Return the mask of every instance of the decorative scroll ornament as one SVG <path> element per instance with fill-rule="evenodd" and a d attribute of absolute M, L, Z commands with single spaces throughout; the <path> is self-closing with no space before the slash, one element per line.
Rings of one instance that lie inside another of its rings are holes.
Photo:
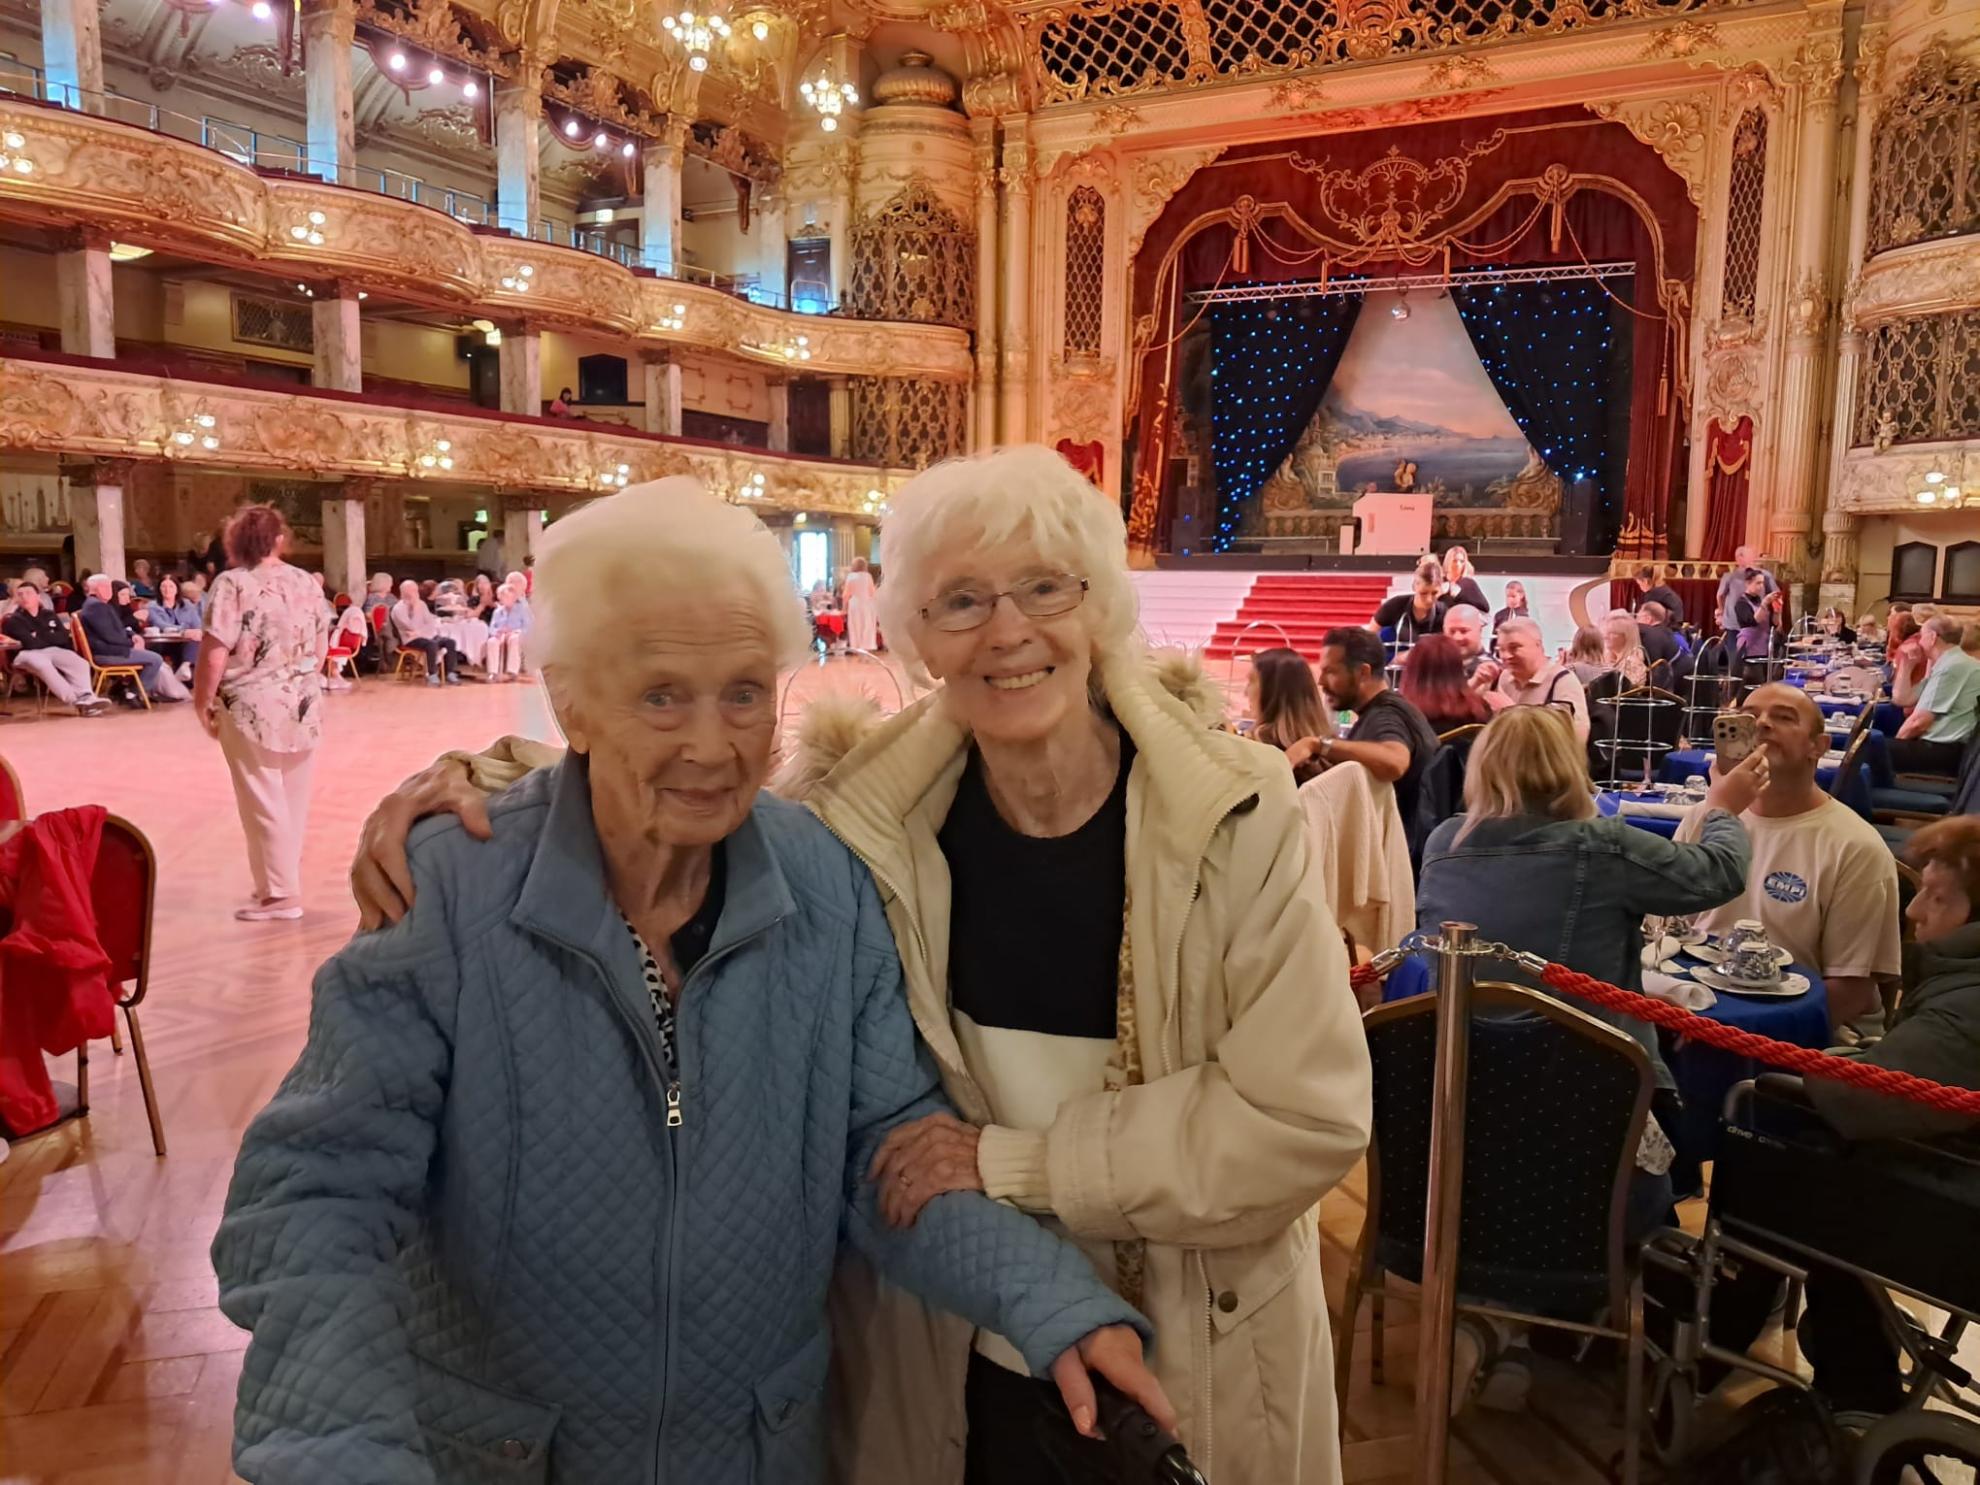
<path fill-rule="evenodd" d="M 1323 219 L 1373 255 L 1412 249 L 1433 234 L 1462 198 L 1468 183 L 1470 162 L 1501 147 L 1508 135 L 1499 129 L 1462 152 L 1427 164 L 1402 154 L 1397 146 L 1363 169 L 1331 169 L 1295 153 L 1290 160 L 1294 168 L 1317 179 Z"/>
<path fill-rule="evenodd" d="M 1662 159 L 1685 180 L 1689 199 L 1702 206 L 1708 167 L 1708 127 L 1711 116 L 1712 94 L 1703 93 L 1677 98 L 1592 102 L 1587 105 L 1600 118 L 1623 123 L 1638 140 L 1656 150 Z"/>
<path fill-rule="evenodd" d="M 1695 18 L 1687 18 L 1658 31 L 1652 36 L 1642 53 L 1643 60 L 1686 60 L 1719 50 L 1721 45 L 1717 23 Z"/>
<path fill-rule="evenodd" d="M 938 197 L 930 180 L 917 174 L 889 201 L 854 224 L 849 235 L 850 265 L 845 297 L 850 313 L 864 317 L 971 327 L 975 320 L 976 235 Z"/>
<path fill-rule="evenodd" d="M 1830 313 L 1830 301 L 1824 278 L 1819 272 L 1809 268 L 1793 286 L 1788 303 L 1788 325 L 1790 338 L 1804 340 L 1819 337 L 1827 326 Z"/>
<path fill-rule="evenodd" d="M 1131 177 L 1127 251 L 1130 258 L 1136 253 L 1146 232 L 1169 201 L 1196 172 L 1220 158 L 1229 146 L 1220 145 L 1198 150 L 1143 158 L 1134 165 Z"/>
<path fill-rule="evenodd" d="M 1095 128 L 1100 133 L 1109 137 L 1116 138 L 1139 126 L 1141 116 L 1138 110 L 1126 105 L 1114 104 L 1098 110 L 1092 117 Z"/>
<path fill-rule="evenodd" d="M 1980 232 L 1980 63 L 1960 59 L 1942 42 L 1934 42 L 1924 50 L 1914 68 L 1893 87 L 1878 117 L 1873 137 L 1869 248 L 1872 253 L 1926 239 Z"/>
<path fill-rule="evenodd" d="M 1267 94 L 1268 106 L 1275 111 L 1285 113 L 1302 113 L 1317 110 L 1326 100 L 1326 90 L 1318 79 L 1310 77 L 1299 77 L 1274 84 Z"/>
<path fill-rule="evenodd" d="M 1055 437 L 1064 437 L 1076 442 L 1111 441 L 1119 432 L 1114 364 L 1110 361 L 1073 368 L 1063 368 L 1054 374 L 1051 396 L 1051 423 Z"/>
<path fill-rule="evenodd" d="M 1444 93 L 1465 92 L 1498 81 L 1499 75 L 1484 58 L 1471 55 L 1461 55 L 1440 60 L 1432 65 L 1428 75 L 1429 86 L 1434 91 Z"/>
<path fill-rule="evenodd" d="M 355 0 L 355 21 L 400 37 L 424 51 L 449 58 L 498 77 L 514 77 L 516 69 L 500 55 L 501 48 L 486 45 L 478 33 L 447 0 L 412 0 L 409 5 L 392 4 L 385 0 Z"/>
<path fill-rule="evenodd" d="M 564 103 L 592 119 L 615 125 L 629 133 L 656 139 L 660 134 L 663 122 L 641 108 L 629 106 L 626 85 L 601 66 L 589 66 L 567 83 L 549 75 L 542 86 L 545 96 Z"/>
<path fill-rule="evenodd" d="M 1705 335 L 1703 412 L 1722 426 L 1731 427 L 1743 416 L 1756 416 L 1760 399 L 1760 354 L 1765 328 L 1736 318 L 1710 327 Z"/>

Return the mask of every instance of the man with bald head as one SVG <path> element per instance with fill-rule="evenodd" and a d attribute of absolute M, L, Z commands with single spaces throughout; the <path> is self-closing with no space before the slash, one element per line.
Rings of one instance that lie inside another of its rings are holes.
<path fill-rule="evenodd" d="M 1457 604 L 1447 609 L 1443 629 L 1444 636 L 1453 641 L 1463 658 L 1467 678 L 1474 674 L 1485 657 L 1484 648 L 1486 616 L 1482 611 L 1468 604 Z"/>
<path fill-rule="evenodd" d="M 1699 925 L 1715 935 L 1728 934 L 1739 919 L 1759 919 L 1773 943 L 1826 980 L 1832 1026 L 1856 1022 L 1879 1007 L 1878 980 L 1896 978 L 1901 970 L 1897 877 L 1894 857 L 1877 832 L 1851 809 L 1828 796 L 1815 782 L 1819 764 L 1829 745 L 1821 709 L 1799 688 L 1777 683 L 1757 687 L 1742 708 L 1756 719 L 1758 744 L 1769 755 L 1769 783 L 1742 817 L 1753 849 L 1745 893 L 1701 916 Z M 1694 840 L 1702 826 L 1702 810 L 1694 810 L 1679 827 L 1678 840 Z"/>

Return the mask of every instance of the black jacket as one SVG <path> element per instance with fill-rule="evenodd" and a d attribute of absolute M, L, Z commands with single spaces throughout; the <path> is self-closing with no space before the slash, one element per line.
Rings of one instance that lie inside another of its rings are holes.
<path fill-rule="evenodd" d="M 0 632 L 19 643 L 24 651 L 43 650 L 72 650 L 67 621 L 45 605 L 39 612 L 31 616 L 23 609 L 18 607 L 0 622 Z"/>
<path fill-rule="evenodd" d="M 94 662 L 100 665 L 125 660 L 133 653 L 132 636 L 117 606 L 92 596 L 82 606 L 80 618 L 86 633 Z"/>

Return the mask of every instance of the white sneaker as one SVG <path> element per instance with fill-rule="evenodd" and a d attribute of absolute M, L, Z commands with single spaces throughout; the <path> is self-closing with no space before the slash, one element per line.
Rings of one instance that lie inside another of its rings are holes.
<path fill-rule="evenodd" d="M 237 920 L 247 922 L 300 920 L 304 914 L 300 904 L 292 903 L 245 906 L 236 910 L 234 916 Z"/>

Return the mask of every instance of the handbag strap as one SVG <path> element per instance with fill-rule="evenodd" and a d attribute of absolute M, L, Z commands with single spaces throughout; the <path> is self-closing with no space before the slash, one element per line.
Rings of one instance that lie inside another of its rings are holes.
<path fill-rule="evenodd" d="M 1143 1083 L 1143 1070 L 1137 1030 L 1135 984 L 1131 948 L 1131 888 L 1124 889 L 1123 923 L 1117 967 L 1116 1056 L 1105 1080 L 1109 1092 Z M 1117 1292 L 1130 1304 L 1141 1309 L 1145 1285 L 1146 1239 L 1137 1238 L 1114 1242 Z"/>

